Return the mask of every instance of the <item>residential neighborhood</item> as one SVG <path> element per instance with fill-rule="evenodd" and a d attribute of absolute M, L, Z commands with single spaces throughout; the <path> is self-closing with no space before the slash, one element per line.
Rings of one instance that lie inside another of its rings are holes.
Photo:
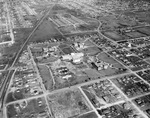
<path fill-rule="evenodd" d="M 150 118 L 150 53 L 150 1 L 146 0 L 0 0 L 0 66 L 0 118 Z"/>

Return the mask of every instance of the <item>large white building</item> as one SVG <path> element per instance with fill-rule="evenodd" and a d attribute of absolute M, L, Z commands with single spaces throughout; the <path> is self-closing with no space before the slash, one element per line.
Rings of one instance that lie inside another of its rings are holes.
<path fill-rule="evenodd" d="M 62 56 L 62 60 L 64 60 L 73 61 L 71 62 L 78 64 L 76 63 L 81 63 L 83 61 L 84 53 L 71 53 L 70 55 L 68 54 L 69 55 L 64 55 Z"/>

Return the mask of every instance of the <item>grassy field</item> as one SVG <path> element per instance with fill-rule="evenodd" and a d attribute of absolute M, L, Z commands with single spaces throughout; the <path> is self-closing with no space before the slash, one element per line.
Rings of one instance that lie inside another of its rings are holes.
<path fill-rule="evenodd" d="M 59 29 L 63 34 L 67 34 L 74 33 L 76 32 L 76 28 L 75 30 L 74 26 L 70 25 L 71 26 L 67 26 L 59 27 Z"/>
<path fill-rule="evenodd" d="M 97 58 L 108 63 L 112 63 L 111 64 L 117 63 L 116 60 L 115 60 L 105 53 L 101 53 L 97 55 Z"/>
<path fill-rule="evenodd" d="M 128 36 L 130 36 L 128 37 L 135 38 L 143 37 L 147 36 L 139 32 L 134 31 L 136 32 L 129 32 L 124 34 Z"/>
<path fill-rule="evenodd" d="M 89 46 L 90 47 L 95 46 L 89 39 L 84 42 L 84 46 Z"/>
<path fill-rule="evenodd" d="M 91 78 L 91 80 L 96 79 L 102 76 L 104 74 L 99 73 L 97 70 L 93 69 L 89 69 L 91 68 L 84 70 L 84 71 L 89 78 Z"/>
<path fill-rule="evenodd" d="M 121 35 L 117 34 L 117 32 L 112 32 L 114 31 L 111 32 L 107 31 L 109 32 L 104 32 L 104 36 L 105 35 L 110 38 L 114 40 L 115 41 L 125 40 L 124 39 Z"/>
<path fill-rule="evenodd" d="M 41 78 L 42 76 L 43 82 L 44 84 L 46 89 L 49 90 L 51 90 L 53 85 L 52 78 L 48 67 L 44 65 L 38 65 L 38 67 L 40 72 Z"/>
<path fill-rule="evenodd" d="M 39 63 L 48 63 L 56 61 L 58 58 L 54 57 L 55 56 L 52 56 L 48 57 L 44 59 L 45 58 L 39 59 L 37 59 Z"/>
<path fill-rule="evenodd" d="M 41 41 L 48 40 L 52 37 L 59 35 L 61 35 L 59 31 L 55 28 L 55 26 L 52 22 L 47 19 L 46 18 L 43 22 L 35 32 L 32 38 L 31 42 L 39 41 L 43 42 Z"/>
<path fill-rule="evenodd" d="M 79 118 L 98 118 L 98 117 L 95 112 L 91 112 L 86 114 L 85 114 L 78 117 Z"/>
<path fill-rule="evenodd" d="M 56 118 L 60 117 L 63 118 L 72 118 L 73 116 L 77 116 L 84 113 L 88 112 L 90 109 L 91 111 L 91 109 L 88 104 L 84 99 L 81 93 L 79 92 L 81 91 L 75 90 L 71 90 L 67 91 L 63 91 L 59 93 L 53 94 L 49 96 L 48 95 L 48 100 L 50 104 L 48 105 L 50 106 L 55 117 Z"/>
<path fill-rule="evenodd" d="M 101 52 L 101 50 L 97 47 L 90 47 L 83 49 L 83 53 L 85 53 L 91 56 L 93 55 L 93 56 Z"/>
<path fill-rule="evenodd" d="M 143 27 L 141 28 L 136 29 L 138 30 L 138 31 L 150 36 L 150 27 Z"/>
<path fill-rule="evenodd" d="M 68 47 L 61 49 L 64 54 L 70 54 L 75 52 L 73 48 L 69 46 L 70 47 Z"/>

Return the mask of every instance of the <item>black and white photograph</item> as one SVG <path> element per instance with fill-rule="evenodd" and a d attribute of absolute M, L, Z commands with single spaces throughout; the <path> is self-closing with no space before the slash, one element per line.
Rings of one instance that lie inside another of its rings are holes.
<path fill-rule="evenodd" d="M 0 118 L 150 118 L 150 0 L 0 0 Z"/>

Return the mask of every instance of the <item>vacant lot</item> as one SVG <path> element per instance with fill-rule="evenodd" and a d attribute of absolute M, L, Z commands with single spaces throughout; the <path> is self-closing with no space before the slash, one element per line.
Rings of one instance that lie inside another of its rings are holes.
<path fill-rule="evenodd" d="M 70 25 L 71 26 L 64 26 L 59 28 L 60 31 L 64 34 L 68 34 L 76 32 L 76 28 L 75 30 L 74 26 Z"/>
<path fill-rule="evenodd" d="M 150 36 L 150 27 L 143 27 L 141 28 L 136 29 L 138 30 L 138 31 Z"/>
<path fill-rule="evenodd" d="M 130 37 L 130 38 L 134 38 L 145 37 L 146 35 L 139 32 L 135 32 L 137 31 L 133 32 L 129 32 L 124 34 Z"/>
<path fill-rule="evenodd" d="M 41 41 L 41 42 L 45 40 L 48 40 L 52 37 L 59 35 L 61 35 L 59 31 L 55 28 L 55 26 L 52 22 L 47 19 L 46 18 L 43 22 L 35 32 L 33 36 L 31 41 Z"/>
<path fill-rule="evenodd" d="M 75 52 L 72 47 L 68 46 L 70 47 L 64 48 L 62 50 L 65 55 L 66 54 L 70 54 Z"/>
<path fill-rule="evenodd" d="M 40 63 L 47 63 L 57 61 L 55 60 L 59 59 L 53 56 L 49 57 L 48 56 L 45 60 L 44 58 L 40 60 L 39 58 L 38 61 Z"/>
<path fill-rule="evenodd" d="M 52 77 L 50 73 L 49 68 L 45 65 L 38 65 L 38 67 L 40 72 L 41 78 L 42 76 L 43 82 L 44 84 L 46 89 L 49 90 L 51 90 L 53 86 Z"/>
<path fill-rule="evenodd" d="M 87 41 L 85 38 L 84 45 L 85 46 L 90 46 L 88 47 L 96 46 L 88 39 Z"/>
<path fill-rule="evenodd" d="M 93 55 L 93 56 L 101 52 L 101 51 L 98 47 L 94 46 L 96 47 L 89 47 L 84 49 L 83 52 L 91 56 Z"/>
<path fill-rule="evenodd" d="M 118 62 L 105 53 L 101 53 L 97 55 L 97 58 L 100 60 L 104 61 L 108 63 L 115 64 L 113 63 L 117 63 Z"/>
<path fill-rule="evenodd" d="M 81 93 L 79 92 L 81 91 L 76 90 L 72 91 L 74 90 L 70 90 L 68 91 L 63 92 L 65 91 L 63 91 L 59 93 L 53 94 L 48 97 L 48 100 L 50 104 L 48 105 L 50 106 L 55 117 L 56 118 L 70 118 L 74 116 L 78 116 L 79 115 L 87 112 L 91 109 L 88 104 L 84 99 Z"/>
<path fill-rule="evenodd" d="M 91 112 L 86 114 L 85 114 L 78 117 L 79 118 L 98 118 L 98 117 L 95 112 Z"/>
<path fill-rule="evenodd" d="M 112 39 L 115 41 L 125 40 L 124 39 L 124 38 L 116 32 L 110 31 L 112 32 L 104 32 L 103 34 Z"/>

